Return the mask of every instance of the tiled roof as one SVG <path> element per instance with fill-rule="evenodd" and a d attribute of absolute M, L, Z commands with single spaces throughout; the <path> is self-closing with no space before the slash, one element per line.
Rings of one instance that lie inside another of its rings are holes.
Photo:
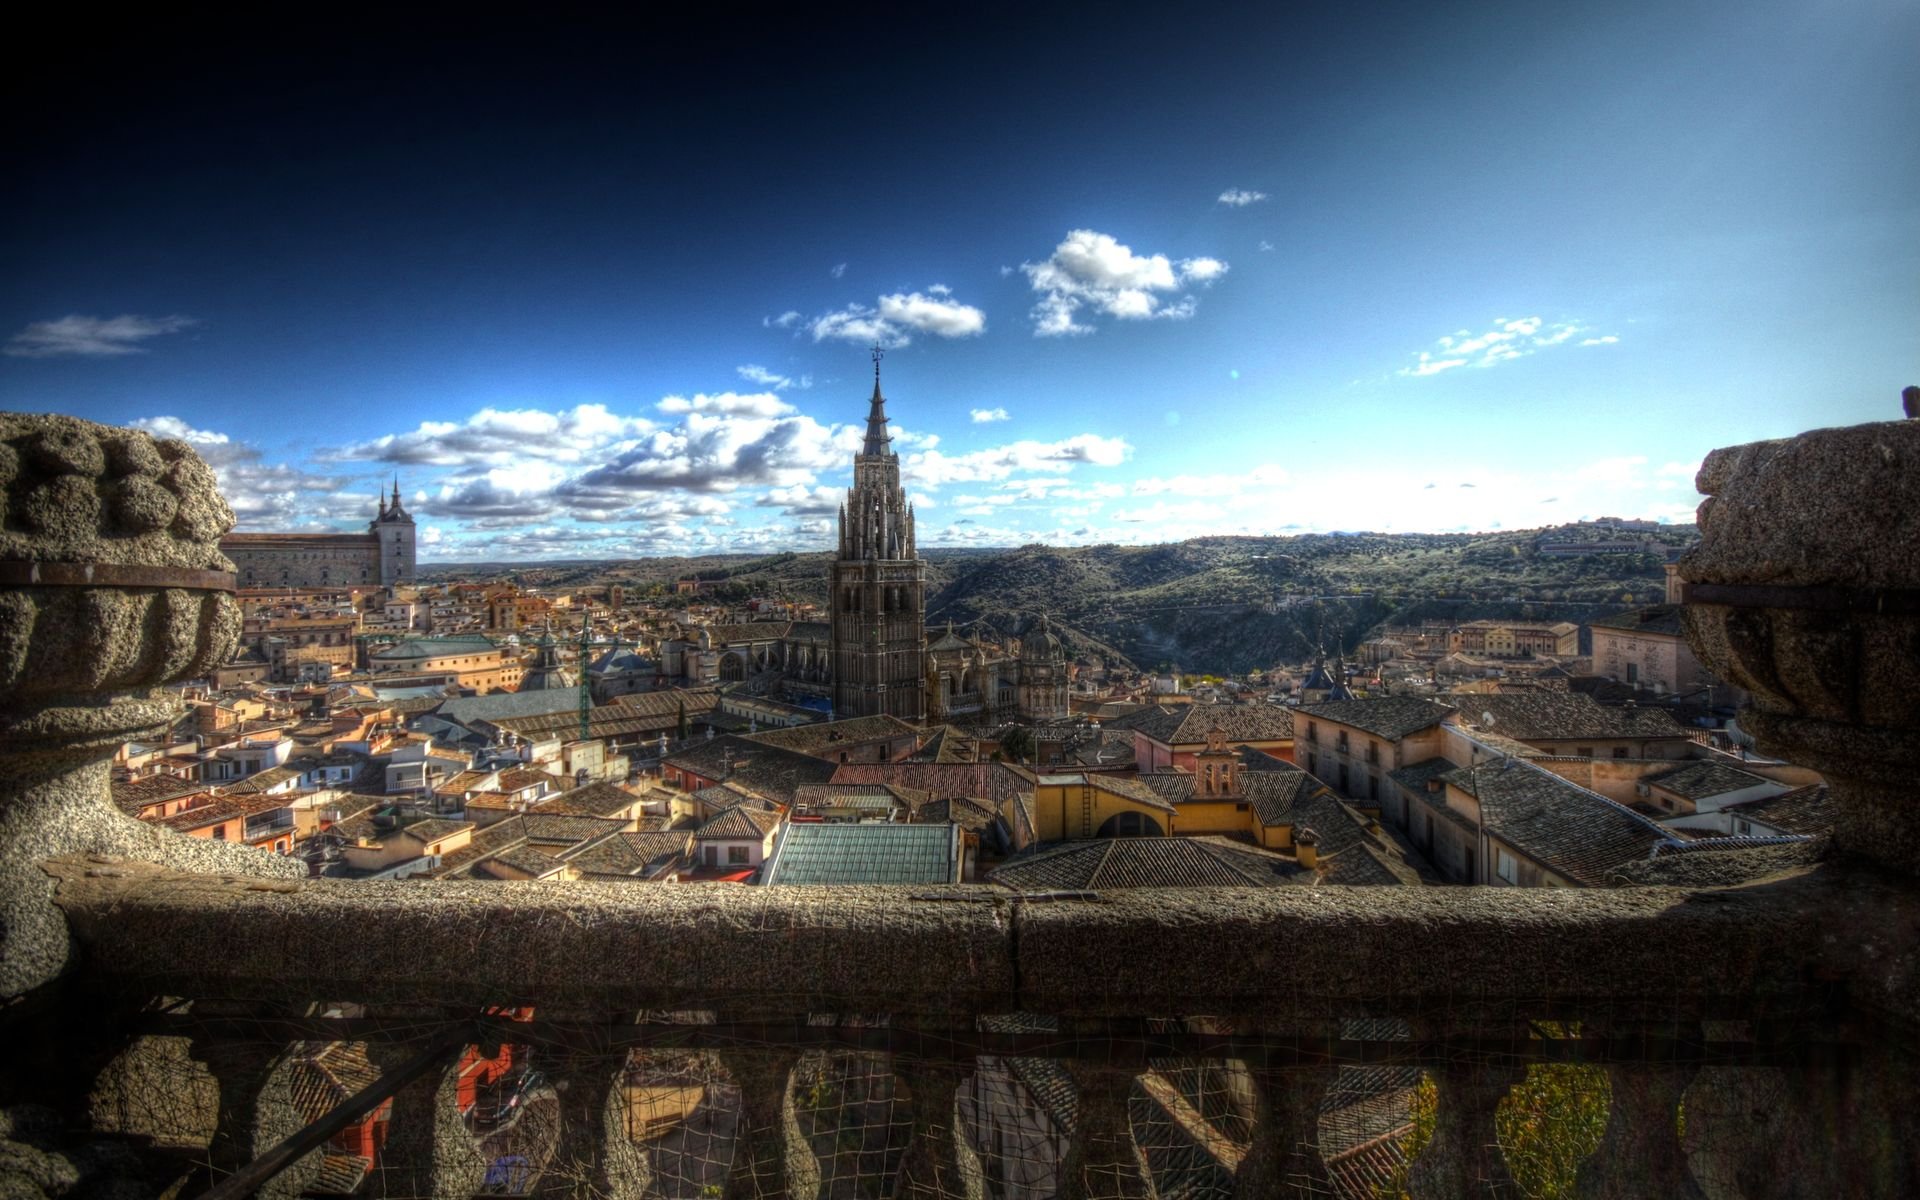
<path fill-rule="evenodd" d="M 1815 835 L 1831 831 L 1834 821 L 1834 814 L 1828 803 L 1829 792 L 1826 785 L 1817 783 L 1773 796 L 1732 805 L 1727 810 L 1794 834 Z"/>
<path fill-rule="evenodd" d="M 660 691 L 625 694 L 615 698 L 615 704 L 635 709 L 643 714 L 676 718 L 683 707 L 689 719 L 713 711 L 719 703 L 718 693 L 711 689 L 669 689 Z"/>
<path fill-rule="evenodd" d="M 725 735 L 671 755 L 665 760 L 667 764 L 711 780 L 737 782 L 784 803 L 790 803 L 795 789 L 803 784 L 827 782 L 835 777 L 835 765 L 816 757 L 734 735 Z"/>
<path fill-rule="evenodd" d="M 765 621 L 734 624 L 717 624 L 704 627 L 712 645 L 730 645 L 782 640 L 788 634 L 792 622 L 780 621 Z"/>
<path fill-rule="evenodd" d="M 760 840 L 779 826 L 781 819 L 779 814 L 742 805 L 736 805 L 717 814 L 696 830 L 693 835 L 696 840 Z"/>
<path fill-rule="evenodd" d="M 888 809 L 897 808 L 907 812 L 916 811 L 932 799 L 928 793 L 886 784 L 828 784 L 805 785 L 795 790 L 794 804 L 819 808 L 843 807 Z"/>
<path fill-rule="evenodd" d="M 419 841 L 424 845 L 474 827 L 469 822 L 440 818 L 431 818 L 426 820 L 415 822 L 395 831 L 406 835 Z"/>
<path fill-rule="evenodd" d="M 605 782 L 595 782 L 566 792 L 553 802 L 550 811 L 604 817 L 623 812 L 639 802 L 640 797 L 620 786 Z"/>
<path fill-rule="evenodd" d="M 1031 774 L 1009 764 L 988 761 L 983 763 L 921 763 L 913 762 L 840 764 L 831 776 L 834 783 L 885 783 L 913 789 L 938 798 L 969 797 L 987 800 L 997 805 L 1023 794 L 1031 795 L 1034 786 Z"/>
<path fill-rule="evenodd" d="M 956 828 L 952 825 L 874 823 L 791 823 L 782 836 L 765 879 L 768 884 L 938 884 L 959 881 Z"/>
<path fill-rule="evenodd" d="M 1506 693 L 1454 696 L 1463 723 L 1524 741 L 1544 739 L 1666 737 L 1684 736 L 1684 731 L 1664 709 L 1602 706 L 1585 693 L 1534 691 L 1522 693 Z"/>
<path fill-rule="evenodd" d="M 1020 891 L 1072 890 L 1142 887 L 1271 886 L 1312 882 L 1313 876 L 1292 859 L 1221 838 L 1141 837 L 1093 839 L 1050 844 L 1013 857 L 990 873 L 989 881 Z"/>
<path fill-rule="evenodd" d="M 1124 727 L 1137 731 L 1164 745 L 1190 745 L 1204 743 L 1212 729 L 1219 728 L 1229 743 L 1288 739 L 1293 736 L 1292 714 L 1286 709 L 1270 705 L 1196 704 L 1176 707 L 1157 708 L 1125 722 Z"/>
<path fill-rule="evenodd" d="M 111 796 L 116 805 L 128 813 L 136 815 L 141 808 L 208 790 L 204 785 L 164 775 L 156 775 L 146 778 L 128 781 L 116 781 L 111 784 Z"/>
<path fill-rule="evenodd" d="M 469 726 L 478 721 L 496 721 L 507 718 L 528 717 L 577 709 L 578 697 L 576 692 L 561 690 L 545 690 L 459 698 L 443 701 L 435 711 L 446 720 Z"/>
<path fill-rule="evenodd" d="M 1680 605 L 1661 605 L 1593 619 L 1588 623 L 1591 627 L 1673 637 L 1684 637 L 1680 619 Z"/>
<path fill-rule="evenodd" d="M 916 733 L 913 726 L 892 716 L 877 715 L 763 731 L 748 736 L 750 741 L 821 757 L 832 756 L 837 749 Z"/>
<path fill-rule="evenodd" d="M 1612 869 L 1644 857 L 1671 836 L 1656 824 L 1622 806 L 1523 760 L 1505 759 L 1498 763 L 1452 770 L 1445 780 L 1479 799 L 1483 823 L 1490 834 L 1552 870 L 1584 884 L 1605 885 Z"/>
<path fill-rule="evenodd" d="M 502 772 L 498 784 L 499 790 L 511 793 L 545 784 L 551 786 L 557 782 L 555 777 L 536 769 L 528 768 L 514 768 Z"/>
<path fill-rule="evenodd" d="M 569 864 L 586 873 L 600 875 L 633 875 L 646 873 L 664 860 L 675 859 L 688 854 L 691 836 L 685 831 L 657 831 L 642 833 L 625 833 L 594 844 L 586 849 L 564 855 Z"/>
<path fill-rule="evenodd" d="M 990 828 L 999 818 L 999 814 L 982 801 L 958 797 L 927 802 L 918 807 L 909 818 L 915 823 L 932 824 L 955 823 L 972 833 L 979 834 Z"/>
<path fill-rule="evenodd" d="M 298 778 L 303 772 L 299 768 L 291 766 L 279 766 L 258 772 L 232 784 L 221 785 L 220 790 L 229 795 L 257 795 L 286 782 Z"/>
<path fill-rule="evenodd" d="M 1416 697 L 1394 697 L 1334 701 L 1300 708 L 1296 717 L 1316 718 L 1352 727 L 1389 739 L 1397 739 L 1437 725 L 1454 711 L 1453 707 Z"/>
<path fill-rule="evenodd" d="M 1646 778 L 1648 784 L 1690 800 L 1696 800 L 1763 785 L 1771 781 L 1714 760 L 1697 760 L 1673 770 Z"/>
<path fill-rule="evenodd" d="M 184 810 L 171 816 L 157 819 L 154 823 L 183 833 L 237 817 L 252 816 L 286 807 L 287 797 L 240 794 L 217 797 L 206 804 Z"/>

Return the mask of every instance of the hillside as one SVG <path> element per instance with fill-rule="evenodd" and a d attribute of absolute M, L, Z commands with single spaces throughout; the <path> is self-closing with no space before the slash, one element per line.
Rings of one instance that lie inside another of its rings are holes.
<path fill-rule="evenodd" d="M 976 623 L 1013 634 L 1044 611 L 1074 649 L 1150 668 L 1173 663 L 1189 671 L 1236 673 L 1308 656 L 1317 645 L 1351 648 L 1379 626 L 1430 619 L 1519 618 L 1579 621 L 1663 598 L 1663 552 L 1556 558 L 1538 554 L 1537 542 L 1593 537 L 1592 527 L 1474 534 L 1355 534 L 1211 538 L 1151 546 L 1023 547 L 1005 550 L 928 550 L 928 625 Z M 421 569 L 423 581 L 504 577 L 535 588 L 619 583 L 640 593 L 670 590 L 673 580 L 694 575 L 725 580 L 721 597 L 775 596 L 824 603 L 827 553 L 656 559 L 593 563 L 439 565 Z M 1691 524 L 1637 534 L 1667 547 L 1685 545 L 1695 537 Z"/>

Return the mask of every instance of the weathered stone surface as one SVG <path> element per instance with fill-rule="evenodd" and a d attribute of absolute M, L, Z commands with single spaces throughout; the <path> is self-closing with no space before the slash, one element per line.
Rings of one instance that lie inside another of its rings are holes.
<path fill-rule="evenodd" d="M 1774 588 L 1763 604 L 1690 601 L 1684 615 L 1690 644 L 1703 663 L 1753 695 L 1741 721 L 1762 749 L 1821 771 L 1833 783 L 1836 846 L 1911 871 L 1920 871 L 1920 821 L 1911 800 L 1920 770 L 1920 613 L 1909 610 L 1912 597 L 1920 594 L 1920 423 L 1889 422 L 1808 432 L 1795 438 L 1716 450 L 1705 460 L 1696 483 L 1709 497 L 1700 507 L 1701 541 L 1680 563 L 1687 584 Z M 1873 599 L 1885 592 L 1897 593 L 1891 606 Z M 1834 605 L 1840 595 L 1854 602 L 1852 610 Z"/>
<path fill-rule="evenodd" d="M 67 930 L 50 902 L 52 884 L 37 864 L 51 857 L 82 852 L 137 857 L 185 868 L 289 876 L 302 873 L 300 864 L 242 848 L 187 838 L 130 819 L 110 803 L 107 761 L 118 744 L 162 728 L 178 707 L 154 688 L 203 673 L 230 653 L 241 629 L 237 606 L 231 593 L 176 587 L 24 586 L 0 590 L 0 1001 L 20 996 L 55 977 L 69 956 Z M 0 561 L 229 570 L 216 541 L 233 520 L 211 473 L 187 445 L 56 415 L 0 414 Z"/>
<path fill-rule="evenodd" d="M 1920 564 L 1920 424 L 1893 421 L 1812 431 L 1794 437 L 1718 449 L 1707 455 L 1695 479 L 1699 491 L 1710 498 L 1699 507 L 1700 542 L 1682 559 L 1681 574 L 1690 583 L 1829 585 L 1868 588 L 1913 587 Z"/>
<path fill-rule="evenodd" d="M 1788 1010 L 1814 1002 L 1808 977 L 1853 980 L 1853 997 L 1909 1022 L 1920 1018 L 1920 898 L 1898 880 L 1822 864 L 1732 889 L 1144 889 L 1095 901 L 928 900 L 929 889 L 672 887 L 595 884 L 309 881 L 287 890 L 246 878 L 191 875 L 129 863 L 104 876 L 78 858 L 57 863 L 59 897 L 96 973 L 159 993 L 274 1000 L 320 995 L 343 1001 L 561 1005 L 601 1011 L 714 1007 L 774 1012 L 885 1011 L 930 1015 L 1028 1011 L 1091 1016 L 1197 1013 L 1325 1020 L 1327 1012 L 1394 1015 L 1443 1005 L 1465 1017 L 1473 1005 L 1503 1005 L 1538 1016 L 1538 1004 L 1580 1000 L 1625 1017 L 1638 1005 L 1668 1016 L 1682 1008 Z M 218 952 L 237 943 L 251 947 L 246 957 Z"/>

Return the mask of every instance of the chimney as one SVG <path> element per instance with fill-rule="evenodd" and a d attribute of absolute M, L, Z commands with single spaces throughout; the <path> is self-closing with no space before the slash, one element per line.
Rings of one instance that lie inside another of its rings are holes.
<path fill-rule="evenodd" d="M 1303 826 L 1295 830 L 1293 841 L 1297 860 L 1302 867 L 1312 871 L 1317 865 L 1317 837 L 1311 829 Z"/>
<path fill-rule="evenodd" d="M 1444 785 L 1442 780 L 1438 777 L 1430 778 L 1426 781 L 1426 789 L 1428 793 L 1435 794 L 1440 793 L 1443 789 Z"/>

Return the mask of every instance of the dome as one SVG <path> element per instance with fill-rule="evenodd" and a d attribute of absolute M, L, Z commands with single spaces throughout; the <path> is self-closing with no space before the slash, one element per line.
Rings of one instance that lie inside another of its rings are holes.
<path fill-rule="evenodd" d="M 1049 620 L 1043 616 L 1038 624 L 1029 629 L 1022 641 L 1022 657 L 1030 661 L 1043 660 L 1056 661 L 1064 658 L 1064 650 L 1058 638 L 1051 633 Z"/>

